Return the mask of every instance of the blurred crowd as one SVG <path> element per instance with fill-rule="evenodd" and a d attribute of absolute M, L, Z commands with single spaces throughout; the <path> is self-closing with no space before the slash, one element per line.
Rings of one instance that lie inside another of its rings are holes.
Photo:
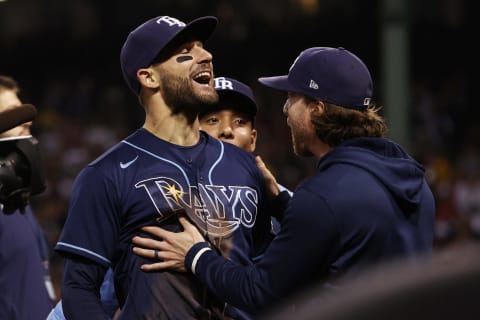
<path fill-rule="evenodd" d="M 293 189 L 297 183 L 315 170 L 315 160 L 296 157 L 292 152 L 290 133 L 281 109 L 286 96 L 263 89 L 256 81 L 256 77 L 287 73 L 291 60 L 304 48 L 312 46 L 343 46 L 356 52 L 370 66 L 379 91 L 374 94 L 382 106 L 379 55 L 379 30 L 381 22 L 380 1 L 318 1 L 314 0 L 266 1 L 154 1 L 141 0 L 133 3 L 122 1 L 24 1 L 21 6 L 16 2 L 0 4 L 0 73 L 15 76 L 23 89 L 23 101 L 33 103 L 40 112 L 32 128 L 41 145 L 48 182 L 47 191 L 34 199 L 32 204 L 53 248 L 61 231 L 66 215 L 72 183 L 81 168 L 142 124 L 142 109 L 121 78 L 119 59 L 120 47 L 130 28 L 151 15 L 170 14 L 188 20 L 197 16 L 211 14 L 220 18 L 219 28 L 207 46 L 214 55 L 215 72 L 219 76 L 234 77 L 252 86 L 259 105 L 259 113 L 255 124 L 259 133 L 257 153 L 261 155 L 283 185 Z M 435 194 L 437 206 L 436 245 L 439 249 L 452 244 L 480 239 L 480 128 L 477 124 L 480 112 L 472 102 L 472 73 L 469 62 L 474 54 L 459 41 L 469 26 L 467 1 L 424 1 L 415 5 L 411 18 L 411 105 L 407 106 L 410 119 L 411 152 L 426 168 L 430 184 Z M 52 251 L 51 268 L 57 291 L 62 268 L 62 260 Z M 23 14 L 26 18 L 20 23 L 17 18 Z"/>

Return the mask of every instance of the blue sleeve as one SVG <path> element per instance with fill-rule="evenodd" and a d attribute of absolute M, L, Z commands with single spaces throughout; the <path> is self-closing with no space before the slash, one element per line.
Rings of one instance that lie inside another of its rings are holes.
<path fill-rule="evenodd" d="M 100 290 L 101 302 L 104 309 L 107 314 L 112 318 L 119 307 L 119 304 L 115 293 L 114 280 L 114 276 L 113 271 L 110 267 L 105 275 L 104 280 L 101 286 Z"/>
<path fill-rule="evenodd" d="M 86 167 L 79 175 L 76 180 L 72 191 L 67 218 L 61 234 L 60 239 L 55 248 L 58 251 L 62 254 L 72 254 L 84 257 L 101 264 L 106 267 L 110 266 L 111 262 L 119 243 L 118 239 L 120 227 L 120 215 L 116 203 L 118 203 L 117 190 L 110 179 L 104 176 L 100 171 L 93 167 Z"/>
<path fill-rule="evenodd" d="M 115 294 L 113 280 L 113 272 L 110 267 L 105 275 L 104 280 L 100 288 L 101 302 L 104 310 L 109 317 L 109 319 L 112 319 L 119 306 Z M 66 319 L 63 312 L 62 300 L 60 300 L 51 311 L 48 316 L 46 320 L 64 320 Z"/>
<path fill-rule="evenodd" d="M 326 274 L 332 261 L 334 253 L 338 244 L 338 232 L 334 216 L 325 201 L 321 198 L 304 189 L 298 189 L 290 201 L 287 207 L 280 232 L 268 248 L 261 260 L 253 266 L 244 267 L 222 257 L 212 250 L 207 250 L 201 245 L 194 246 L 187 254 L 185 264 L 209 289 L 232 305 L 251 312 L 257 312 L 283 299 L 295 289 L 312 282 L 312 275 Z"/>
<path fill-rule="evenodd" d="M 284 189 L 284 190 L 280 192 L 278 196 L 271 200 L 271 208 L 273 213 L 272 216 L 281 224 L 282 221 L 289 201 L 290 201 L 292 194 L 291 192 L 286 189 Z"/>
<path fill-rule="evenodd" d="M 86 319 L 93 320 L 104 320 L 109 319 L 103 308 L 100 300 L 99 291 L 107 269 L 99 264 L 84 258 L 78 257 L 66 258 L 65 262 L 62 289 L 62 308 L 66 319 L 73 320 L 77 319 L 82 320 Z"/>

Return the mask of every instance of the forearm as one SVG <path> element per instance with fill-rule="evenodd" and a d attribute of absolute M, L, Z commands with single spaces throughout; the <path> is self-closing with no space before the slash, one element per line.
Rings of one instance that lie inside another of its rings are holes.
<path fill-rule="evenodd" d="M 65 261 L 63 284 L 62 285 L 62 299 L 63 311 L 66 319 L 73 320 L 79 319 L 98 320 L 102 320 L 110 318 L 106 314 L 101 304 L 99 290 L 107 268 L 100 265 L 82 258 L 72 258 Z"/>
<path fill-rule="evenodd" d="M 185 258 L 185 264 L 186 268 L 196 275 L 206 286 L 218 296 L 224 298 L 226 302 L 246 311 L 253 313 L 258 313 L 277 300 L 272 294 L 267 274 L 253 268 L 245 267 L 240 266 L 219 255 L 216 251 L 209 249 L 208 244 L 204 242 L 195 245 L 189 250 Z"/>
<path fill-rule="evenodd" d="M 290 297 L 293 293 L 314 281 L 327 275 L 331 260 L 332 252 L 337 252 L 338 234 L 335 219 L 325 202 L 309 192 L 304 191 L 292 197 L 284 216 L 280 232 L 271 243 L 260 260 L 251 266 L 242 266 L 224 258 L 212 250 L 206 249 L 206 242 L 198 243 L 189 249 L 185 257 L 185 267 L 192 272 L 214 293 L 236 307 L 252 312 L 260 312 Z M 311 208 L 316 208 L 314 214 Z"/>
<path fill-rule="evenodd" d="M 286 210 L 288 203 L 291 198 L 291 196 L 290 192 L 286 189 L 282 191 L 275 197 L 271 200 L 271 206 L 272 216 L 273 216 L 281 223 L 283 219 L 285 210 Z"/>

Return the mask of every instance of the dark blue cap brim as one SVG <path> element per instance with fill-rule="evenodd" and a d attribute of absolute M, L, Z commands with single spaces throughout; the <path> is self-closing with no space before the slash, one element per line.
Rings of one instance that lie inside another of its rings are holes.
<path fill-rule="evenodd" d="M 262 84 L 266 86 L 277 90 L 291 92 L 298 92 L 298 89 L 296 89 L 289 83 L 287 74 L 283 76 L 267 77 L 262 77 L 257 80 Z"/>
<path fill-rule="evenodd" d="M 196 38 L 204 42 L 208 40 L 211 36 L 215 29 L 218 22 L 217 18 L 212 16 L 205 16 L 196 19 L 187 24 L 184 29 L 183 29 L 173 38 L 177 38 L 183 35 L 191 35 Z"/>
<path fill-rule="evenodd" d="M 194 20 L 189 23 L 173 37 L 168 42 L 166 46 L 169 46 L 173 43 L 180 45 L 179 41 L 188 40 L 186 39 L 195 40 L 199 40 L 204 43 L 210 38 L 214 31 L 217 25 L 218 21 L 217 17 L 209 16 L 204 16 Z M 165 47 L 157 53 L 157 55 L 164 51 Z"/>

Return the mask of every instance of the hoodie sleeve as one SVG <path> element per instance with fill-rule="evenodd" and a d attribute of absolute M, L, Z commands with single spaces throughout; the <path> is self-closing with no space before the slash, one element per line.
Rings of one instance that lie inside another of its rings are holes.
<path fill-rule="evenodd" d="M 285 214 L 280 232 L 270 245 L 262 259 L 254 265 L 246 267 L 239 265 L 220 256 L 202 244 L 194 246 L 188 253 L 185 261 L 186 267 L 192 271 L 204 284 L 218 296 L 235 306 L 253 312 L 257 312 L 287 296 L 293 289 L 298 288 L 312 281 L 312 275 L 325 274 L 329 268 L 332 253 L 336 250 L 338 234 L 334 216 L 323 199 L 304 189 L 298 189 L 289 202 Z"/>

